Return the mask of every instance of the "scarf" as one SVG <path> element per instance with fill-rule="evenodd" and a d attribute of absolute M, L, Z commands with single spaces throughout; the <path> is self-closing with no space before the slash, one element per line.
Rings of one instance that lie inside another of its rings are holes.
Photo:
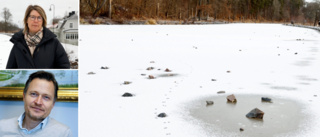
<path fill-rule="evenodd" d="M 25 33 L 24 37 L 25 39 L 31 54 L 31 56 L 33 56 L 34 51 L 36 47 L 40 42 L 43 37 L 43 28 L 40 29 L 42 30 L 39 30 L 36 34 L 32 35 L 29 33 Z"/>

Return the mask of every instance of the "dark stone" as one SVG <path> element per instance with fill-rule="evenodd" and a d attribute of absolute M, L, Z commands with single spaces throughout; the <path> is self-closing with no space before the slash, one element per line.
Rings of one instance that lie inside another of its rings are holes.
<path fill-rule="evenodd" d="M 149 67 L 145 70 L 153 70 L 155 68 L 153 67 Z"/>
<path fill-rule="evenodd" d="M 219 91 L 216 93 L 220 94 L 227 93 L 224 91 Z"/>
<path fill-rule="evenodd" d="M 154 79 L 156 78 L 152 75 L 147 76 L 150 78 L 148 79 Z"/>
<path fill-rule="evenodd" d="M 240 128 L 240 131 L 244 131 L 244 129 L 242 128 Z"/>
<path fill-rule="evenodd" d="M 141 76 L 146 76 L 146 74 L 141 74 Z"/>
<path fill-rule="evenodd" d="M 227 101 L 229 102 L 233 102 L 231 103 L 237 102 L 236 97 L 235 98 L 234 94 L 227 96 Z"/>
<path fill-rule="evenodd" d="M 165 72 L 171 72 L 171 70 L 167 68 L 166 67 Z"/>
<path fill-rule="evenodd" d="M 158 114 L 158 117 L 165 118 L 163 117 L 167 117 L 167 114 L 165 113 L 162 113 Z"/>
<path fill-rule="evenodd" d="M 130 93 L 128 93 L 127 92 L 123 94 L 122 97 L 132 97 L 134 95 Z"/>
<path fill-rule="evenodd" d="M 90 72 L 87 74 L 92 75 L 97 74 L 93 72 Z"/>
<path fill-rule="evenodd" d="M 218 81 L 215 79 L 211 79 L 211 81 Z"/>
<path fill-rule="evenodd" d="M 297 53 L 296 51 L 295 55 L 299 54 Z"/>
<path fill-rule="evenodd" d="M 227 73 L 231 73 L 230 69 L 229 71 L 228 69 Z"/>
<path fill-rule="evenodd" d="M 133 83 L 129 81 L 124 81 L 125 82 L 123 84 L 127 85 Z"/>
<path fill-rule="evenodd" d="M 260 99 L 264 102 L 271 102 L 272 99 L 267 97 L 263 97 Z"/>
<path fill-rule="evenodd" d="M 317 97 L 317 95 L 314 95 L 314 97 Z"/>
<path fill-rule="evenodd" d="M 256 108 L 252 110 L 247 114 L 246 115 L 247 118 L 250 118 L 263 119 L 264 113 L 264 112 L 257 108 Z"/>
<path fill-rule="evenodd" d="M 102 65 L 101 69 L 110 69 L 107 67 L 103 67 Z"/>
<path fill-rule="evenodd" d="M 150 61 L 150 63 L 155 63 L 155 61 Z"/>
<path fill-rule="evenodd" d="M 215 103 L 212 101 L 206 101 L 206 102 L 207 107 L 209 105 L 213 105 Z"/>

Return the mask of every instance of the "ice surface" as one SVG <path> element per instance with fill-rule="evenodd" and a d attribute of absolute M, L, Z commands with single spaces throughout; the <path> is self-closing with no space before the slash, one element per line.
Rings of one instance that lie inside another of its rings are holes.
<path fill-rule="evenodd" d="M 320 132 L 320 100 L 313 95 L 319 95 L 320 83 L 320 56 L 319 52 L 320 38 L 320 33 L 314 30 L 280 25 L 281 24 L 225 24 L 223 25 L 163 25 L 149 26 L 139 25 L 135 26 L 101 25 L 94 26 L 86 25 L 81 26 L 80 45 L 81 58 L 80 69 L 80 87 L 79 130 L 81 136 L 121 136 L 125 137 L 158 136 L 221 136 L 217 134 L 211 134 L 196 120 L 189 117 L 187 104 L 197 99 L 214 95 L 219 91 L 223 90 L 230 94 L 240 95 L 252 94 L 265 96 L 270 95 L 293 100 L 304 106 L 303 112 L 311 115 L 310 122 L 300 125 L 309 129 L 305 132 L 289 136 L 317 136 Z M 134 97 L 120 97 L 126 92 L 133 93 Z M 164 111 L 168 116 L 162 119 L 156 116 Z M 170 77 L 158 77 L 170 73 L 177 74 Z M 148 75 L 154 75 L 156 79 L 147 79 Z M 123 81 L 130 81 L 132 84 L 124 85 Z M 167 67 L 173 72 L 164 72 Z M 110 69 L 99 69 L 105 65 Z M 145 70 L 149 67 L 154 67 L 154 70 Z M 95 75 L 88 75 L 88 72 L 95 72 Z"/>

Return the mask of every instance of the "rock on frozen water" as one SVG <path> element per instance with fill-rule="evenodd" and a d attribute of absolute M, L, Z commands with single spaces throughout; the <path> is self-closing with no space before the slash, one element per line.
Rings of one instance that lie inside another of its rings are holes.
<path fill-rule="evenodd" d="M 207 107 L 209 105 L 213 105 L 215 103 L 212 101 L 206 101 Z"/>
<path fill-rule="evenodd" d="M 231 103 L 237 102 L 237 100 L 235 96 L 234 95 L 234 94 L 227 96 L 227 101 L 229 102 L 233 102 Z"/>
<path fill-rule="evenodd" d="M 103 67 L 102 65 L 101 69 L 110 69 L 107 67 Z"/>
<path fill-rule="evenodd" d="M 248 118 L 252 118 L 263 119 L 264 113 L 264 112 L 257 108 L 255 108 L 249 112 L 246 116 Z"/>
<path fill-rule="evenodd" d="M 167 117 L 167 114 L 165 113 L 162 113 L 158 114 L 158 117 L 165 118 L 163 117 Z"/>
<path fill-rule="evenodd" d="M 244 129 L 242 128 L 240 128 L 240 131 L 244 131 Z"/>
<path fill-rule="evenodd" d="M 264 102 L 271 102 L 272 99 L 267 97 L 263 97 L 260 99 Z"/>
<path fill-rule="evenodd" d="M 153 70 L 155 68 L 153 67 L 149 67 L 145 70 Z"/>
<path fill-rule="evenodd" d="M 129 81 L 124 81 L 124 83 L 122 84 L 127 85 L 133 83 Z"/>
<path fill-rule="evenodd" d="M 92 72 L 88 72 L 89 75 L 93 75 L 97 73 Z"/>
<path fill-rule="evenodd" d="M 156 78 L 152 75 L 147 76 L 150 78 L 148 79 L 154 79 Z"/>
<path fill-rule="evenodd" d="M 127 92 L 123 94 L 122 97 L 132 97 L 134 95 L 130 93 L 128 93 Z"/>
<path fill-rule="evenodd" d="M 167 68 L 166 67 L 165 72 L 171 72 L 171 70 Z"/>

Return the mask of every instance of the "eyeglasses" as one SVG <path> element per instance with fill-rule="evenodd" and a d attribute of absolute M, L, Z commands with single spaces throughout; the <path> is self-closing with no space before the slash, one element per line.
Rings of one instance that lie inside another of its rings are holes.
<path fill-rule="evenodd" d="M 35 21 L 37 18 L 38 21 L 42 21 L 42 17 L 40 16 L 36 17 L 38 16 L 29 16 L 32 21 Z"/>

